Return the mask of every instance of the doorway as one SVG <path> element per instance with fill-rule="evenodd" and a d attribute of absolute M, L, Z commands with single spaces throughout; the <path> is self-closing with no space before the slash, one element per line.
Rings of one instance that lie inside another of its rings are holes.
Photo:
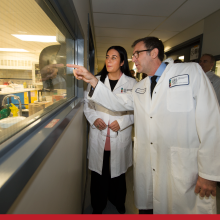
<path fill-rule="evenodd" d="M 201 57 L 202 45 L 202 41 L 203 35 L 200 35 L 198 36 L 180 44 L 170 49 L 169 51 L 165 52 L 165 54 L 167 58 L 171 58 L 174 60 L 179 59 L 183 62 L 199 62 L 199 58 Z"/>

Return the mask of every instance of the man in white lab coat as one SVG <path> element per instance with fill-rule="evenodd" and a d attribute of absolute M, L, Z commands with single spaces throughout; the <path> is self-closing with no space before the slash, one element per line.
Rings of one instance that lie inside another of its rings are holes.
<path fill-rule="evenodd" d="M 213 67 L 215 63 L 215 59 L 213 55 L 209 54 L 203 54 L 201 58 L 200 59 L 199 63 L 206 75 L 209 79 L 212 84 L 216 94 L 219 103 L 220 105 L 220 77 L 215 74 L 212 70 Z"/>
<path fill-rule="evenodd" d="M 195 63 L 186 63 L 174 64 L 172 58 L 162 62 L 164 54 L 164 48 L 162 42 L 157 38 L 151 36 L 135 41 L 133 45 L 133 59 L 139 72 L 145 73 L 149 76 L 135 85 L 131 94 L 121 95 L 115 95 L 111 92 L 91 74 L 83 67 L 71 65 L 76 68 L 73 72 L 77 79 L 82 79 L 92 85 L 93 89 L 90 94 L 90 99 L 114 111 L 125 111 L 134 109 L 135 127 L 134 166 L 134 183 L 135 203 L 138 208 L 146 213 L 153 208 L 153 213 L 160 214 L 171 213 L 176 214 L 192 213 L 207 214 L 216 213 L 216 181 L 220 181 L 220 111 L 214 91 L 210 82 L 199 65 Z"/>

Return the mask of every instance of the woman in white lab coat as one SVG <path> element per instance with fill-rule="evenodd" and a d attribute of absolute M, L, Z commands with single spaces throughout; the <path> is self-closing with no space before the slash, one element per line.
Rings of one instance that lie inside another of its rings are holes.
<path fill-rule="evenodd" d="M 133 112 L 113 112 L 87 99 L 87 95 L 90 90 L 90 84 L 88 87 L 84 97 L 85 102 L 84 107 L 84 113 L 90 125 L 88 156 L 89 162 L 89 168 L 91 171 L 91 186 L 90 190 L 91 194 L 91 206 L 92 204 L 94 214 L 101 214 L 105 207 L 108 199 L 114 204 L 119 213 L 125 213 L 125 206 L 124 206 L 126 194 L 126 190 L 125 173 L 132 164 L 132 142 L 131 135 L 133 120 Z M 105 65 L 101 72 L 97 76 L 98 79 L 103 82 L 107 88 L 116 94 L 127 93 L 131 93 L 133 87 L 136 83 L 136 80 L 130 76 L 126 50 L 122 47 L 118 46 L 112 46 L 107 51 Z"/>

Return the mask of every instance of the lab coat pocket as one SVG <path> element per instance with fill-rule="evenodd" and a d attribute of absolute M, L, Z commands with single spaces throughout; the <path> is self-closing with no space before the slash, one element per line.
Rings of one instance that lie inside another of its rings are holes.
<path fill-rule="evenodd" d="M 98 134 L 98 130 L 94 125 L 90 125 L 90 130 L 89 141 L 92 142 L 96 142 Z"/>
<path fill-rule="evenodd" d="M 172 88 L 168 89 L 167 96 L 167 107 L 168 111 L 173 112 L 187 112 L 191 111 L 193 107 L 192 92 L 190 87 L 187 87 L 181 86 L 177 88 Z"/>
<path fill-rule="evenodd" d="M 132 141 L 131 138 L 131 136 L 132 126 L 130 126 L 125 129 L 118 132 L 119 141 L 124 144 L 128 144 L 127 143 Z"/>
<path fill-rule="evenodd" d="M 187 149 L 189 148 L 170 147 L 171 159 L 171 170 L 172 176 L 192 186 L 194 183 L 195 185 L 198 177 L 198 166 L 197 157 L 198 149 L 196 148 Z"/>

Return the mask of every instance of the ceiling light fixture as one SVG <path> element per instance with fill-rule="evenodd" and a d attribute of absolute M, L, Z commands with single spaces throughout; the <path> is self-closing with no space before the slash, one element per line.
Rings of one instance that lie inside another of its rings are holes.
<path fill-rule="evenodd" d="M 42 42 L 47 42 L 45 43 L 52 42 L 57 42 L 56 40 L 56 36 L 52 36 L 36 35 L 19 35 L 13 34 L 11 35 L 23 41 L 27 41 Z"/>
<path fill-rule="evenodd" d="M 12 52 L 30 52 L 28 51 L 23 49 L 11 48 L 0 48 L 0 51 L 4 51 L 7 52 L 5 51 Z"/>

